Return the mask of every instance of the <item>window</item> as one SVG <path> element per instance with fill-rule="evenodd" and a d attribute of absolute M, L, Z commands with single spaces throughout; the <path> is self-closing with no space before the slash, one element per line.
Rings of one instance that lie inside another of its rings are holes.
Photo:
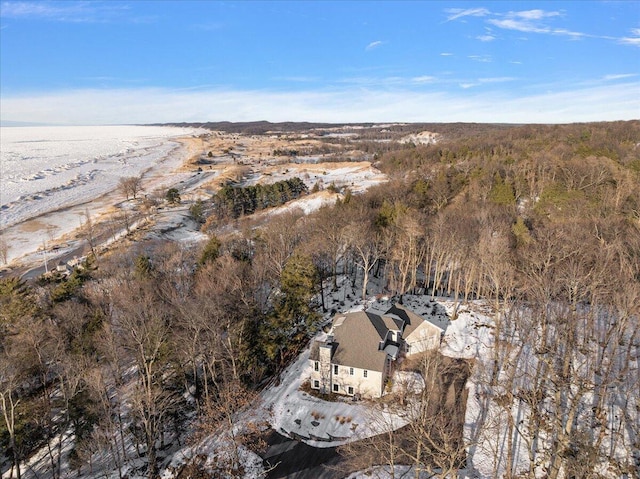
<path fill-rule="evenodd" d="M 333 386 L 333 390 L 334 392 L 338 392 L 339 390 L 339 386 L 338 384 L 334 384 Z"/>
<path fill-rule="evenodd" d="M 353 395 L 354 394 L 354 390 L 353 387 L 348 387 L 348 393 L 349 395 Z"/>
<path fill-rule="evenodd" d="M 352 377 L 354 374 L 354 369 L 352 366 L 349 370 L 349 373 Z"/>
<path fill-rule="evenodd" d="M 334 374 L 337 375 L 338 373 L 338 365 L 334 365 Z"/>
<path fill-rule="evenodd" d="M 365 370 L 363 372 L 363 377 L 367 378 L 368 376 L 368 372 L 369 371 Z"/>
<path fill-rule="evenodd" d="M 315 371 L 319 371 L 319 363 L 320 362 L 316 361 L 314 363 L 314 369 Z"/>
<path fill-rule="evenodd" d="M 313 386 L 315 389 L 319 389 L 320 385 L 320 384 L 318 380 L 314 380 L 313 385 Z"/>

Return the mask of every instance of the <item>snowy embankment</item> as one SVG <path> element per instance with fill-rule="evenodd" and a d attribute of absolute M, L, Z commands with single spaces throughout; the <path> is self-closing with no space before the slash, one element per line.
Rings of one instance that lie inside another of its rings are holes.
<path fill-rule="evenodd" d="M 537 384 L 533 382 L 542 356 L 536 348 L 537 322 L 528 310 L 501 310 L 499 315 L 484 303 L 474 301 L 459 307 L 445 335 L 441 350 L 444 355 L 475 360 L 473 370 L 467 382 L 468 396 L 465 416 L 464 435 L 468 453 L 467 469 L 462 471 L 462 477 L 485 479 L 503 476 L 510 471 L 514 474 L 531 474 L 536 477 L 543 477 L 547 475 L 557 453 L 557 436 L 563 433 L 561 424 L 571 413 L 575 414 L 575 431 L 579 431 L 583 422 L 588 430 L 595 429 L 600 433 L 599 443 L 579 442 L 578 432 L 572 432 L 580 448 L 599 447 L 599 451 L 590 456 L 599 462 L 586 466 L 597 471 L 601 477 L 626 477 L 623 471 L 635 468 L 632 458 L 637 450 L 637 437 L 635 432 L 620 427 L 623 418 L 637 424 L 638 411 L 633 402 L 637 400 L 637 389 L 622 382 L 606 391 L 611 396 L 598 398 L 596 388 L 603 371 L 596 369 L 594 381 L 589 378 L 591 364 L 587 341 L 581 349 L 565 352 L 573 357 L 576 367 L 575 372 L 565 380 L 567 384 Z M 638 372 L 637 360 L 630 356 L 619 358 L 610 357 L 610 361 L 624 361 L 630 377 Z M 603 407 L 607 411 L 593 420 L 593 413 L 600 399 L 604 404 L 605 398 L 610 402 Z M 451 315 L 455 309 L 455 303 L 443 300 L 443 305 Z M 535 403 L 530 399 L 533 393 L 539 394 L 543 401 Z M 500 341 L 495 338 L 496 324 L 501 324 Z M 544 418 L 536 425 L 535 420 L 539 417 Z M 532 404 L 537 404 L 538 412 L 533 409 Z"/>
<path fill-rule="evenodd" d="M 337 189 L 348 188 L 354 193 L 362 193 L 371 187 L 388 181 L 388 177 L 366 161 L 361 162 L 335 162 L 311 164 L 305 164 L 289 163 L 269 168 L 252 178 L 246 181 L 246 185 L 261 183 L 266 184 L 273 183 L 297 177 L 303 180 L 310 190 L 316 183 L 321 187 L 326 188 L 333 184 Z"/>
<path fill-rule="evenodd" d="M 484 435 L 489 433 L 482 428 L 489 416 L 496 416 L 498 412 L 488 408 L 488 403 L 479 392 L 483 389 L 483 379 L 478 371 L 483 369 L 482 364 L 489 359 L 494 340 L 493 335 L 493 328 L 494 322 L 488 309 L 483 302 L 473 302 L 467 305 L 458 306 L 455 320 L 451 322 L 444 336 L 441 351 L 443 355 L 454 358 L 473 359 L 476 364 L 466 386 L 469 392 L 466 406 L 464 432 L 465 441 L 469 444 L 472 437 L 474 441 L 473 447 L 468 447 L 468 469 L 462 473 L 470 473 L 464 477 L 491 478 L 494 470 L 495 456 L 495 451 L 482 447 Z M 443 305 L 449 314 L 453 314 L 457 306 L 451 301 L 443 301 Z M 490 419 L 490 423 L 496 422 Z"/>

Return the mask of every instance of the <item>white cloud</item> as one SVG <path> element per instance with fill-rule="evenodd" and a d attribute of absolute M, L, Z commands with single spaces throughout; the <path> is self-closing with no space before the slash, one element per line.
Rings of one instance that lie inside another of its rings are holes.
<path fill-rule="evenodd" d="M 632 45 L 636 46 L 640 46 L 640 37 L 623 37 L 619 39 L 619 43 Z"/>
<path fill-rule="evenodd" d="M 420 76 L 411 78 L 411 81 L 418 84 L 431 83 L 437 80 L 437 78 L 432 76 L 424 75 L 425 76 Z"/>
<path fill-rule="evenodd" d="M 560 28 L 556 28 L 551 31 L 552 34 L 557 35 L 563 35 L 571 37 L 573 39 L 577 39 L 585 37 L 596 38 L 610 39 L 610 37 L 598 36 L 598 37 L 581 32 L 578 32 Z"/>
<path fill-rule="evenodd" d="M 526 20 L 522 20 L 517 18 L 510 18 L 500 19 L 494 18 L 488 20 L 489 23 L 499 28 L 523 32 L 540 33 L 549 33 L 551 32 L 550 28 Z"/>
<path fill-rule="evenodd" d="M 378 47 L 382 45 L 384 43 L 381 41 L 373 41 L 366 46 L 365 50 L 371 50 Z"/>
<path fill-rule="evenodd" d="M 635 73 L 628 73 L 626 74 L 610 74 L 603 76 L 603 80 L 607 81 L 623 79 L 634 77 L 639 75 Z"/>
<path fill-rule="evenodd" d="M 475 9 L 445 9 L 447 15 L 447 21 L 457 20 L 461 18 L 472 16 L 479 17 L 486 17 L 483 21 L 493 26 L 501 29 L 529 33 L 544 34 L 569 37 L 572 41 L 584 38 L 590 38 L 616 41 L 621 44 L 640 46 L 640 28 L 633 28 L 629 36 L 617 37 L 602 35 L 596 35 L 585 32 L 576 31 L 565 28 L 551 26 L 550 22 L 555 18 L 565 16 L 562 11 L 548 11 L 537 9 L 518 11 L 510 11 L 506 13 L 492 12 L 483 8 Z M 487 33 L 474 37 L 478 40 L 486 42 L 498 39 L 489 28 Z"/>
<path fill-rule="evenodd" d="M 453 53 L 446 52 L 442 52 L 441 54 L 440 52 L 440 56 L 453 56 Z"/>
<path fill-rule="evenodd" d="M 544 18 L 558 16 L 562 13 L 555 11 L 550 11 L 548 12 L 543 10 L 537 9 L 532 10 L 514 12 L 510 12 L 510 15 L 516 16 L 528 20 L 539 20 Z"/>
<path fill-rule="evenodd" d="M 618 39 L 619 43 L 632 45 L 636 46 L 640 46 L 640 28 L 633 28 L 635 29 L 631 29 L 631 36 Z"/>
<path fill-rule="evenodd" d="M 2 120 L 62 124 L 128 124 L 173 122 L 230 121 L 248 121 L 264 119 L 272 121 L 380 122 L 394 121 L 421 122 L 455 122 L 459 121 L 478 122 L 552 123 L 623 120 L 638 118 L 640 109 L 639 82 L 622 82 L 563 90 L 556 86 L 556 91 L 541 94 L 518 96 L 502 90 L 494 91 L 484 88 L 476 93 L 471 88 L 478 82 L 468 82 L 460 85 L 464 90 L 457 93 L 412 91 L 408 88 L 391 90 L 358 86 L 334 90 L 291 92 L 216 90 L 180 91 L 156 89 L 88 90 L 2 97 Z"/>
<path fill-rule="evenodd" d="M 480 17 L 485 16 L 490 14 L 490 11 L 485 8 L 459 9 L 460 8 L 452 8 L 444 10 L 449 14 L 446 21 L 451 21 L 459 19 L 465 17 L 469 16 Z"/>
<path fill-rule="evenodd" d="M 567 36 L 574 40 L 582 38 L 596 38 L 613 40 L 613 37 L 593 35 L 587 33 L 574 31 L 563 28 L 553 28 L 541 20 L 559 15 L 559 12 L 545 12 L 534 10 L 525 12 L 509 12 L 504 17 L 487 19 L 487 22 L 494 26 L 504 29 L 517 31 L 527 33 L 550 34 L 550 35 Z M 534 15 L 530 12 L 541 12 Z"/>
<path fill-rule="evenodd" d="M 1 3 L 0 14 L 1 18 L 37 18 L 52 21 L 76 23 L 81 23 L 106 22 L 113 18 L 129 11 L 129 6 L 110 3 L 104 3 L 80 1 L 58 2 L 17 2 L 7 1 Z M 128 19 L 132 22 L 136 19 Z"/>

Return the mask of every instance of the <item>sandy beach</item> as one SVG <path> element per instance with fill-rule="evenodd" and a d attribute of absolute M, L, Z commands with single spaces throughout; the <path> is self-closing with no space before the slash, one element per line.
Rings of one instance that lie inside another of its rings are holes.
<path fill-rule="evenodd" d="M 56 208 L 4 228 L 3 239 L 9 247 L 9 264 L 3 267 L 4 274 L 22 273 L 31 270 L 33 275 L 41 272 L 47 258 L 47 269 L 61 260 L 67 261 L 88 253 L 92 243 L 95 250 L 102 251 L 134 230 L 144 227 L 147 236 L 162 237 L 159 232 L 169 225 L 173 236 L 165 239 L 178 238 L 182 241 L 194 241 L 206 238 L 189 219 L 188 206 L 198 199 L 204 199 L 214 194 L 221 185 L 240 182 L 244 184 L 271 183 L 295 177 L 301 178 L 310 189 L 317 183 L 322 189 L 332 185 L 350 188 L 355 194 L 388 179 L 373 167 L 361 152 L 316 153 L 323 145 L 318 139 L 269 135 L 243 135 L 201 130 L 194 134 L 171 138 L 172 147 L 166 154 L 140 169 L 143 190 L 136 200 L 126 198 L 115 181 L 111 190 L 90 196 L 72 205 Z M 297 206 L 306 213 L 335 200 L 337 195 L 321 191 L 267 214 L 275 214 Z M 181 196 L 181 205 L 170 207 L 162 201 L 168 188 L 177 188 Z M 292 150 L 300 152 L 295 158 L 278 152 Z M 351 161 L 338 161 L 348 153 Z"/>

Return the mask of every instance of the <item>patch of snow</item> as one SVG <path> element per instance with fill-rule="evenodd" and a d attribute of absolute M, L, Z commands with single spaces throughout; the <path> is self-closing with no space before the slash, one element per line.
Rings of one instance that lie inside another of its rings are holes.
<path fill-rule="evenodd" d="M 334 202 L 343 195 L 335 193 L 329 193 L 327 190 L 322 192 L 314 193 L 289 202 L 285 205 L 284 205 L 266 210 L 267 214 L 272 215 L 278 215 L 292 210 L 297 208 L 302 210 L 305 214 L 309 214 L 317 210 L 323 206 L 336 203 Z"/>
<path fill-rule="evenodd" d="M 408 392 L 412 394 L 419 394 L 424 390 L 425 384 L 424 379 L 421 374 L 414 371 L 395 371 L 393 376 L 392 387 L 392 393 Z"/>
<path fill-rule="evenodd" d="M 439 133 L 425 131 L 415 134 L 407 135 L 399 140 L 400 143 L 410 143 L 426 145 L 430 144 L 434 144 L 439 140 L 441 135 Z"/>

